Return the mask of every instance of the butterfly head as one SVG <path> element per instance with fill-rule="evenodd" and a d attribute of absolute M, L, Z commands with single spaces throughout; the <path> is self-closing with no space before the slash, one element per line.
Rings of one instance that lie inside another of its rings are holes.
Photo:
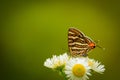
<path fill-rule="evenodd" d="M 92 50 L 93 49 L 96 47 L 95 43 L 90 43 L 89 46 Z"/>

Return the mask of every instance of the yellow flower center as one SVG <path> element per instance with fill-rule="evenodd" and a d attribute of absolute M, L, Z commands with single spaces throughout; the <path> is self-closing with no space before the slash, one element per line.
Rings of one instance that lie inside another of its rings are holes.
<path fill-rule="evenodd" d="M 81 64 L 75 64 L 73 68 L 72 69 L 73 74 L 78 77 L 82 77 L 85 73 L 86 71 L 85 67 Z"/>

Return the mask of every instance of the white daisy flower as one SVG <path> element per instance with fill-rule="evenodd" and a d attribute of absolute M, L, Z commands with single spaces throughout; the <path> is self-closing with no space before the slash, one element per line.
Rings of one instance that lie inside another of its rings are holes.
<path fill-rule="evenodd" d="M 53 57 L 52 58 L 48 58 L 44 63 L 44 67 L 45 66 L 49 68 L 55 69 L 65 65 L 68 59 L 69 59 L 69 55 L 68 57 L 67 53 L 64 54 L 59 56 L 53 55 Z"/>
<path fill-rule="evenodd" d="M 65 69 L 64 73 L 65 71 L 66 76 L 68 79 L 69 80 L 85 80 L 89 79 L 88 75 L 92 75 L 90 73 L 90 66 L 88 66 L 88 58 L 70 58 L 70 59 L 66 64 Z"/>
<path fill-rule="evenodd" d="M 89 59 L 89 63 L 88 61 L 89 65 L 90 67 L 91 65 L 91 69 L 94 70 L 94 71 L 102 74 L 105 70 L 104 65 L 101 65 L 101 63 L 97 61 L 96 61 L 93 59 Z"/>

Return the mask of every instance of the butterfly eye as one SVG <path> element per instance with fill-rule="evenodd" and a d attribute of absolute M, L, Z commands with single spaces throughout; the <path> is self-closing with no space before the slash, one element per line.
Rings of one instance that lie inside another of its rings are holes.
<path fill-rule="evenodd" d="M 92 46 L 95 48 L 97 46 Z"/>
<path fill-rule="evenodd" d="M 89 55 L 85 53 L 83 54 L 82 55 L 82 56 L 87 57 Z"/>
<path fill-rule="evenodd" d="M 94 43 L 90 43 L 89 45 L 92 49 L 96 47 Z"/>

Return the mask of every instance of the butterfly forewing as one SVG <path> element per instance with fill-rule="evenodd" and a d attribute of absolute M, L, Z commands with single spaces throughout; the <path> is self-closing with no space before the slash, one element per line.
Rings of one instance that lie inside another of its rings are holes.
<path fill-rule="evenodd" d="M 89 39 L 90 38 L 85 37 L 85 35 L 81 32 L 78 30 L 74 28 L 69 28 L 68 33 L 68 44 L 69 50 L 72 56 L 76 57 L 79 56 L 87 56 L 87 52 L 90 50 L 89 43 L 93 42 Z"/>

